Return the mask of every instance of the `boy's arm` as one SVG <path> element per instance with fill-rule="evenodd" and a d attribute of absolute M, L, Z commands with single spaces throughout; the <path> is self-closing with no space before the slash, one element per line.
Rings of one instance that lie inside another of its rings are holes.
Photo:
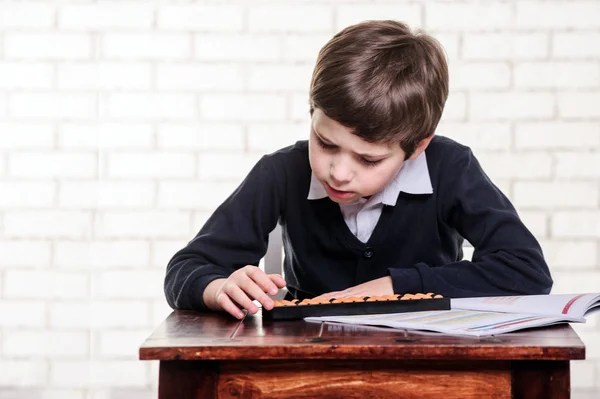
<path fill-rule="evenodd" d="M 247 265 L 257 265 L 266 252 L 269 233 L 276 227 L 280 214 L 280 195 L 267 157 L 263 157 L 254 167 L 237 189 L 218 207 L 193 240 L 175 254 L 168 264 L 164 285 L 166 300 L 173 309 L 208 310 L 203 298 L 204 290 L 212 281 L 229 277 L 234 271 Z"/>
<path fill-rule="evenodd" d="M 465 260 L 436 266 L 419 263 L 409 268 L 393 268 L 389 270 L 393 280 L 394 292 L 432 292 L 451 297 L 510 295 L 545 294 L 550 292 L 553 282 L 538 242 L 520 220 L 512 204 L 488 178 L 475 158 L 469 150 L 467 155 L 456 167 L 455 180 L 441 183 L 439 200 L 442 201 L 441 222 L 453 227 L 475 247 L 472 261 Z"/>

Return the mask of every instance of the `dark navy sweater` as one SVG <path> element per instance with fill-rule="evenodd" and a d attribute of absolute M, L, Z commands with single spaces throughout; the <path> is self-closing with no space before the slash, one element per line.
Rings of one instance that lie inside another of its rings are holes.
<path fill-rule="evenodd" d="M 436 136 L 425 151 L 434 193 L 417 195 L 400 192 L 396 206 L 385 206 L 370 239 L 364 244 L 348 229 L 338 204 L 329 199 L 307 200 L 311 171 L 308 158 L 308 142 L 302 141 L 262 158 L 239 186 L 216 210 L 193 240 L 174 255 L 167 267 L 165 292 L 168 303 L 175 309 L 206 309 L 202 299 L 204 288 L 215 279 L 228 277 L 234 270 L 249 265 L 257 265 L 266 252 L 269 234 L 279 222 L 282 226 L 285 255 L 284 269 L 288 292 L 298 298 L 312 297 L 323 293 L 340 290 L 391 274 L 395 293 L 433 292 L 448 297 L 543 294 L 551 292 L 552 280 L 538 242 L 522 223 L 510 202 L 488 178 L 469 148 L 444 137 Z M 462 245 L 465 239 L 474 246 L 473 261 L 462 260 Z"/>

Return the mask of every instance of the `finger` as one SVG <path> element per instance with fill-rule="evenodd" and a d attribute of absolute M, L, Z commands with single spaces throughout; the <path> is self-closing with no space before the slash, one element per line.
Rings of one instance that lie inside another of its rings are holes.
<path fill-rule="evenodd" d="M 278 293 L 278 288 L 273 281 L 272 282 L 268 275 L 258 268 L 248 269 L 247 275 L 255 284 L 259 286 L 263 293 L 268 293 L 274 295 Z"/>
<path fill-rule="evenodd" d="M 230 314 L 234 317 L 238 319 L 243 319 L 244 314 L 232 301 L 226 293 L 222 292 L 217 296 L 216 300 L 220 307 L 226 312 Z"/>
<path fill-rule="evenodd" d="M 262 287 L 255 283 L 255 281 L 250 278 L 246 279 L 248 280 L 242 282 L 239 286 L 248 296 L 254 300 L 257 300 L 266 310 L 271 310 L 274 305 L 273 300 L 267 295 Z"/>
<path fill-rule="evenodd" d="M 254 314 L 258 311 L 258 307 L 251 301 L 254 300 L 245 293 L 248 292 L 241 287 L 237 285 L 231 285 L 226 288 L 225 292 L 231 300 L 235 301 L 238 305 L 244 309 L 246 309 L 249 313 Z"/>
<path fill-rule="evenodd" d="M 283 288 L 286 286 L 286 282 L 281 275 L 277 274 L 270 274 L 268 276 L 275 285 L 279 288 Z"/>

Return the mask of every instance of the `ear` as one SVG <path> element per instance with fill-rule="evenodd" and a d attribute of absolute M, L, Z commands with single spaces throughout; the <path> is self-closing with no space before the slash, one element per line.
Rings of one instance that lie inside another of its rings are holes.
<path fill-rule="evenodd" d="M 414 152 L 410 157 L 409 160 L 413 160 L 417 158 L 427 147 L 435 135 L 433 134 L 430 136 L 420 141 L 417 147 Z"/>

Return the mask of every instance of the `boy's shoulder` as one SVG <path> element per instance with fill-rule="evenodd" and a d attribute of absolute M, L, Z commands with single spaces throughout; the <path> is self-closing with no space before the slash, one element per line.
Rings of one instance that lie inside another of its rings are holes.
<path fill-rule="evenodd" d="M 263 156 L 269 162 L 277 165 L 288 164 L 303 164 L 308 162 L 308 140 L 301 140 L 293 144 L 279 149 Z"/>
<path fill-rule="evenodd" d="M 457 163 L 470 162 L 472 156 L 472 152 L 470 148 L 448 137 L 436 135 L 432 140 L 425 151 L 427 156 L 428 163 L 431 165 L 439 165 L 439 166 Z"/>

